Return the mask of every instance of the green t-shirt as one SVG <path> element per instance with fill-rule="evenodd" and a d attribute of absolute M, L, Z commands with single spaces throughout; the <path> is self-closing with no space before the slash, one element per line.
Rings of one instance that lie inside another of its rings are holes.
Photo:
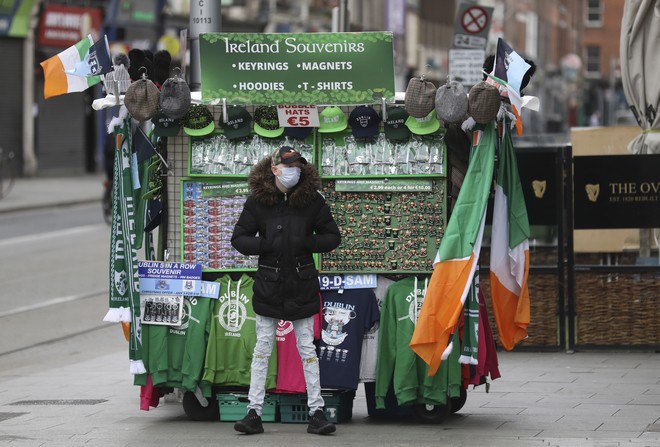
<path fill-rule="evenodd" d="M 210 324 L 210 310 L 214 299 L 198 297 L 184 297 L 181 324 L 177 326 L 153 325 L 144 324 L 142 328 L 143 354 L 147 374 L 151 375 L 154 386 L 169 386 L 191 390 L 195 389 L 202 372 Z M 142 386 L 146 383 L 146 374 L 136 378 L 135 383 Z"/>
<path fill-rule="evenodd" d="M 460 348 L 456 344 L 449 359 L 442 362 L 439 370 L 434 376 L 428 377 L 428 367 L 409 346 L 426 290 L 426 278 L 408 277 L 391 285 L 385 294 L 381 310 L 375 392 L 376 408 L 380 409 L 385 408 L 385 397 L 391 382 L 399 405 L 406 405 L 415 403 L 438 404 L 445 404 L 449 393 L 451 398 L 460 395 L 461 368 L 458 362 Z"/>
<path fill-rule="evenodd" d="M 219 297 L 213 308 L 210 334 L 207 348 L 205 365 L 202 381 L 204 385 L 203 389 L 206 393 L 209 385 L 232 386 L 249 386 L 252 356 L 256 341 L 256 315 L 252 306 L 253 286 L 254 280 L 245 273 L 236 282 L 227 274 L 216 281 L 220 283 L 220 292 Z M 275 347 L 270 357 L 266 385 L 266 389 L 274 388 L 276 384 L 277 362 Z"/>

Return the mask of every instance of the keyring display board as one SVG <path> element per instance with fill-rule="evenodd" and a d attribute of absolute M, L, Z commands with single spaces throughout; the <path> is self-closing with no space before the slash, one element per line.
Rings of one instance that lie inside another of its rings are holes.
<path fill-rule="evenodd" d="M 234 227 L 240 215 L 248 193 L 247 180 L 213 179 L 198 180 L 185 178 L 182 182 L 182 238 L 183 242 L 182 261 L 200 263 L 206 271 L 254 270 L 257 266 L 257 256 L 243 256 L 231 246 L 231 238 Z"/>
<path fill-rule="evenodd" d="M 323 192 L 342 234 L 342 245 L 332 252 L 320 254 L 320 270 L 324 272 L 414 273 L 432 271 L 434 258 L 444 233 L 446 199 L 444 178 L 398 178 L 363 179 L 336 179 L 323 181 Z"/>

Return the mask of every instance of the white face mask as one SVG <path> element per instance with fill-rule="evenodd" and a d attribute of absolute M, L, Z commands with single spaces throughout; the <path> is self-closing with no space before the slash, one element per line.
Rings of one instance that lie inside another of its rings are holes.
<path fill-rule="evenodd" d="M 284 167 L 280 169 L 281 173 L 279 177 L 278 177 L 280 182 L 285 188 L 290 189 L 294 187 L 299 181 L 301 173 L 300 167 Z"/>

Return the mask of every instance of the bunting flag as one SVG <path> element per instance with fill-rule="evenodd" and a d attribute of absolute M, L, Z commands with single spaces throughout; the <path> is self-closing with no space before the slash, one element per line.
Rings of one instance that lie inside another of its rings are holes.
<path fill-rule="evenodd" d="M 437 372 L 441 362 L 449 356 L 453 348 L 449 341 L 452 333 L 456 327 L 476 270 L 484 228 L 487 203 L 493 175 L 496 134 L 495 122 L 476 126 L 473 132 L 473 141 L 469 166 L 462 186 L 434 263 L 434 269 L 409 347 L 429 365 L 429 375 L 433 375 Z"/>
<path fill-rule="evenodd" d="M 527 212 L 517 166 L 511 135 L 505 125 L 497 176 L 492 229 L 490 271 L 491 297 L 495 320 L 498 330 L 500 342 L 505 350 L 510 350 L 527 336 L 527 327 L 530 322 L 530 302 L 528 290 L 529 258 L 529 236 L 530 232 Z"/>
<path fill-rule="evenodd" d="M 522 122 L 520 118 L 523 102 L 520 91 L 522 80 L 525 74 L 531 67 L 505 40 L 499 37 L 494 63 L 493 72 L 488 74 L 489 79 L 500 85 L 501 95 L 509 98 L 513 112 L 516 117 L 516 126 L 519 135 L 522 134 Z"/>
<path fill-rule="evenodd" d="M 79 42 L 56 55 L 40 63 L 44 72 L 44 98 L 48 99 L 55 96 L 82 91 L 101 82 L 101 75 L 114 70 L 106 37 L 94 44 L 92 37 L 89 35 Z"/>

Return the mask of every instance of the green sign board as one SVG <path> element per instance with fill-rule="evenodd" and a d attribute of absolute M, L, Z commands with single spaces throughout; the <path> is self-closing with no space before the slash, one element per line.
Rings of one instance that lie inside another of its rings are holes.
<path fill-rule="evenodd" d="M 391 32 L 366 32 L 358 33 L 255 34 L 217 33 L 200 33 L 200 47 L 202 98 L 204 102 L 226 99 L 228 104 L 327 104 L 340 105 L 380 103 L 384 97 L 388 102 L 394 101 L 393 44 Z"/>
<path fill-rule="evenodd" d="M 433 187 L 432 180 L 428 179 L 393 179 L 386 178 L 382 179 L 348 179 L 336 180 L 335 191 L 342 192 L 431 192 Z"/>
<path fill-rule="evenodd" d="M 228 196 L 248 194 L 249 191 L 247 182 L 238 182 L 236 183 L 228 183 L 210 184 L 206 184 L 202 186 L 202 197 L 206 198 Z"/>

